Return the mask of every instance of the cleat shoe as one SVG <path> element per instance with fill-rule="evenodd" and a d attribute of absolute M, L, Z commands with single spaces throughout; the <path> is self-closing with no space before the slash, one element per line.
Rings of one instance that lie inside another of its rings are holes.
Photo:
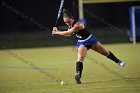
<path fill-rule="evenodd" d="M 117 65 L 121 65 L 119 66 L 123 67 L 125 66 L 125 63 L 122 61 L 121 61 L 117 63 L 119 64 Z"/>
<path fill-rule="evenodd" d="M 75 79 L 77 83 L 77 84 L 81 84 L 80 78 L 81 78 L 79 73 L 76 73 L 75 75 Z"/>

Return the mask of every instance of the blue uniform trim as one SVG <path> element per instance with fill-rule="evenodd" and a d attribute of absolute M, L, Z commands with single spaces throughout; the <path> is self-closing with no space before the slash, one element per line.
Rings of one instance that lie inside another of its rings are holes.
<path fill-rule="evenodd" d="M 92 36 L 87 40 L 82 42 L 78 42 L 77 40 L 77 44 L 78 48 L 80 46 L 91 46 L 96 43 L 100 41 L 94 36 Z"/>

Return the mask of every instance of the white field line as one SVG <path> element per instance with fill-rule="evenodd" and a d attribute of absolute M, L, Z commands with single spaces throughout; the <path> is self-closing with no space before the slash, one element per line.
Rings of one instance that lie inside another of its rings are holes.
<path fill-rule="evenodd" d="M 116 86 L 109 86 L 99 87 L 95 87 L 81 88 L 77 88 L 73 89 L 75 88 L 71 89 L 69 88 L 65 89 L 61 89 L 47 90 L 40 90 L 43 91 L 68 91 L 77 90 L 81 90 L 94 89 L 98 89 L 109 88 L 107 89 L 112 88 L 120 88 L 124 87 L 122 88 L 126 87 L 124 88 L 129 87 L 129 89 L 136 87 L 140 87 L 140 85 L 134 85 L 136 86 L 132 85 L 119 85 L 121 86 L 118 85 Z"/>

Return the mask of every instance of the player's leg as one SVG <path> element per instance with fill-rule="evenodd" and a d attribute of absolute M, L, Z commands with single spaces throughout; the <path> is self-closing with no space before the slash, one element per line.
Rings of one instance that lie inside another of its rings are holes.
<path fill-rule="evenodd" d="M 95 43 L 91 48 L 93 50 L 103 55 L 112 60 L 116 63 L 123 67 L 125 64 L 124 62 L 120 60 L 111 52 L 104 48 L 104 46 L 99 42 Z"/>
<path fill-rule="evenodd" d="M 87 54 L 87 48 L 84 46 L 79 46 L 78 49 L 77 53 L 78 59 L 76 65 L 76 70 L 75 79 L 78 85 L 79 84 L 81 83 L 81 79 L 80 81 L 82 74 L 83 66 L 83 62 Z"/>

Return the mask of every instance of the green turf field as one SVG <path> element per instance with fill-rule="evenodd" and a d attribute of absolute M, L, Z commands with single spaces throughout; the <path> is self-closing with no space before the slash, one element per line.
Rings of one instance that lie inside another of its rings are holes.
<path fill-rule="evenodd" d="M 76 48 L 72 46 L 66 47 L 39 48 L 20 49 L 4 50 L 0 50 L 0 93 L 140 93 L 140 44 L 135 45 L 129 44 L 108 44 L 110 45 L 105 45 L 106 48 L 111 51 L 118 57 L 124 61 L 126 62 L 126 66 L 122 68 L 105 57 L 97 53 L 90 50 L 88 53 L 87 57 L 84 64 L 84 68 L 82 80 L 82 84 L 79 85 L 75 83 L 74 77 L 75 71 L 75 64 L 77 59 L 76 56 Z M 61 79 L 62 80 L 67 84 L 61 87 L 60 83 Z"/>

